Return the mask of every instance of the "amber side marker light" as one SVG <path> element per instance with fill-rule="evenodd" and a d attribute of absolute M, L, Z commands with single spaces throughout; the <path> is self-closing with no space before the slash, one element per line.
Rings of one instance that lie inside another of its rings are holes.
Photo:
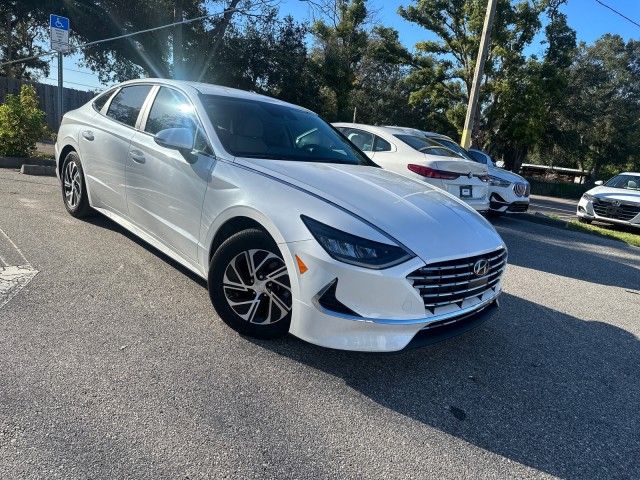
<path fill-rule="evenodd" d="M 308 272 L 308 268 L 306 265 L 298 255 L 295 255 L 295 257 L 298 267 L 300 274 L 304 274 L 307 270 Z"/>

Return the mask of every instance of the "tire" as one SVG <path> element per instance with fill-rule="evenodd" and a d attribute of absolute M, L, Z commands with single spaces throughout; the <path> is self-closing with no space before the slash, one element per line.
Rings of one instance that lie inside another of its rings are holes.
<path fill-rule="evenodd" d="M 77 218 L 84 218 L 91 214 L 91 208 L 89 204 L 84 174 L 79 155 L 74 151 L 68 153 L 64 160 L 61 172 L 61 185 L 63 202 L 67 211 L 73 216 Z"/>
<path fill-rule="evenodd" d="M 289 330 L 291 315 L 292 298 L 288 271 L 276 244 L 266 233 L 258 229 L 248 229 L 235 234 L 226 240 L 215 252 L 209 266 L 208 289 L 212 304 L 220 317 L 227 325 L 243 335 L 260 338 L 275 338 L 285 335 Z M 251 269 L 249 259 L 254 263 Z"/>
<path fill-rule="evenodd" d="M 593 220 L 585 218 L 581 217 L 578 217 L 579 222 L 582 223 L 587 224 L 591 224 Z"/>

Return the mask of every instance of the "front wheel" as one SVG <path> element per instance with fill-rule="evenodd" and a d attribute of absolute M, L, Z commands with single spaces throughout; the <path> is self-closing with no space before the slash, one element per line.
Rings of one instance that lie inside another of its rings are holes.
<path fill-rule="evenodd" d="M 218 314 L 225 323 L 240 333 L 259 338 L 275 338 L 288 333 L 291 318 L 292 298 L 289 275 L 286 266 L 274 241 L 262 231 L 257 229 L 250 229 L 237 233 L 229 238 L 217 249 L 210 263 L 208 278 L 208 287 L 211 300 Z"/>
<path fill-rule="evenodd" d="M 587 224 L 591 224 L 592 222 L 592 220 L 587 218 L 582 217 L 578 217 L 579 222 L 582 223 Z"/>
<path fill-rule="evenodd" d="M 87 216 L 91 213 L 91 208 L 89 204 L 84 174 L 79 155 L 74 150 L 65 156 L 61 173 L 61 184 L 64 204 L 68 212 L 73 216 L 77 218 L 82 218 Z"/>

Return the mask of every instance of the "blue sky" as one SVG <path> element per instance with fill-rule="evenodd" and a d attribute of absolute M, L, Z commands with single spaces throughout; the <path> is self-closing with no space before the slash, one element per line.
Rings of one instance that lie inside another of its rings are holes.
<path fill-rule="evenodd" d="M 627 39 L 640 39 L 640 27 L 636 26 L 599 4 L 594 0 L 569 0 L 568 4 L 563 7 L 563 11 L 567 14 L 570 26 L 576 30 L 578 39 L 589 43 L 606 33 L 616 33 Z M 375 18 L 377 22 L 394 28 L 399 31 L 401 41 L 411 50 L 417 41 L 431 38 L 428 32 L 416 25 L 406 21 L 397 14 L 397 10 L 400 5 L 406 6 L 410 4 L 412 0 L 370 0 L 371 8 L 377 12 Z M 85 90 L 91 87 L 102 89 L 95 75 L 89 73 L 77 64 L 77 57 L 65 57 L 65 87 L 75 88 Z M 311 10 L 307 3 L 296 0 L 281 0 L 280 11 L 282 15 L 290 14 L 297 20 L 305 20 L 311 18 Z M 602 0 L 606 3 L 636 21 L 640 24 L 640 0 Z M 544 48 L 537 39 L 528 51 L 533 54 L 542 52 Z M 52 68 L 50 75 L 49 83 L 56 83 L 57 70 Z M 52 59 L 51 65 L 55 68 L 56 62 Z"/>

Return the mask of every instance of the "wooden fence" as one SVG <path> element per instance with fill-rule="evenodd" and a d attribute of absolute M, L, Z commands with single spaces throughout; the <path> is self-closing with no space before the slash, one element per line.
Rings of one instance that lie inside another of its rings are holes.
<path fill-rule="evenodd" d="M 0 77 L 0 103 L 4 102 L 5 96 L 9 93 L 18 94 L 22 83 L 28 83 L 35 87 L 39 100 L 41 109 L 46 113 L 46 122 L 49 128 L 54 132 L 58 130 L 57 108 L 56 104 L 57 100 L 57 85 L 53 85 L 36 82 L 18 80 L 4 77 Z M 64 104 L 64 111 L 66 112 L 77 108 L 84 104 L 94 97 L 96 93 L 67 88 L 63 88 Z"/>

